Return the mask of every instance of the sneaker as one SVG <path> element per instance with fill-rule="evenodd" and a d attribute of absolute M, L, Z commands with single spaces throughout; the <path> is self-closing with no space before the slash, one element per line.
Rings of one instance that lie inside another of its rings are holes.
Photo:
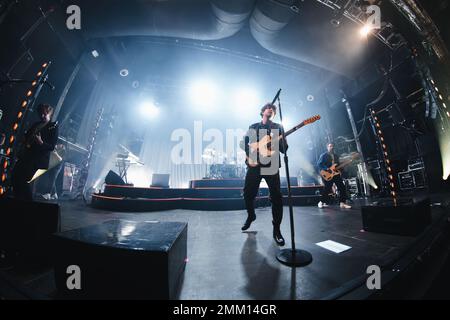
<path fill-rule="evenodd" d="M 324 208 L 329 206 L 327 204 L 320 201 L 318 204 L 318 208 Z"/>
<path fill-rule="evenodd" d="M 340 208 L 345 209 L 351 209 L 352 207 L 351 206 L 346 204 L 347 203 L 341 202 L 340 204 Z"/>
<path fill-rule="evenodd" d="M 43 198 L 46 200 L 51 200 L 51 194 L 47 193 L 49 194 L 43 194 L 42 197 Z"/>

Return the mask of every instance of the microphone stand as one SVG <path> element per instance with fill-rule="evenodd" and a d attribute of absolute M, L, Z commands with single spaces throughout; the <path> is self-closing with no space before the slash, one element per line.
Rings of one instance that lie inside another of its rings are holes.
<path fill-rule="evenodd" d="M 284 150 L 284 161 L 286 173 L 287 182 L 288 186 L 288 200 L 290 219 L 291 238 L 292 248 L 290 249 L 284 249 L 280 250 L 276 257 L 279 262 L 285 265 L 293 267 L 299 267 L 309 265 L 312 261 L 312 255 L 308 252 L 300 249 L 296 249 L 295 240 L 294 220 L 291 187 L 289 168 L 289 163 L 286 145 L 284 127 L 282 125 L 282 130 L 281 135 L 284 137 L 280 141 L 282 145 L 282 150 Z M 278 100 L 278 105 L 281 124 L 283 120 L 281 103 L 280 96 L 281 88 L 275 97 L 274 101 Z"/>

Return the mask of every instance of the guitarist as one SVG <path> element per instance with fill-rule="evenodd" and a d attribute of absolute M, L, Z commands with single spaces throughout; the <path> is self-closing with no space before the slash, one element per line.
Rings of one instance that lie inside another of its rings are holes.
<path fill-rule="evenodd" d="M 279 170 L 281 164 L 279 150 L 284 154 L 288 147 L 285 139 L 278 141 L 275 136 L 279 136 L 282 131 L 282 125 L 272 122 L 276 112 L 276 106 L 272 104 L 266 104 L 261 110 L 260 116 L 262 117 L 262 121 L 251 125 L 249 129 L 240 144 L 240 147 L 246 152 L 247 158 L 247 171 L 245 180 L 244 195 L 248 216 L 241 230 L 246 231 L 256 218 L 254 202 L 259 189 L 260 181 L 264 178 L 269 188 L 272 205 L 273 227 L 273 237 L 277 245 L 284 246 L 285 242 L 280 230 L 283 214 L 283 208 Z M 272 148 L 275 152 L 270 158 L 256 156 L 257 164 L 250 164 L 251 150 L 250 144 L 261 141 L 265 136 L 274 134 Z"/>
<path fill-rule="evenodd" d="M 18 156 L 18 160 L 12 173 L 12 182 L 14 197 L 19 199 L 32 201 L 32 194 L 31 185 L 28 183 L 32 178 L 38 169 L 47 169 L 49 164 L 50 154 L 55 148 L 58 137 L 58 124 L 50 121 L 53 113 L 53 107 L 47 104 L 40 104 L 37 109 L 40 121 L 33 124 L 29 130 L 25 134 L 24 146 Z"/>
<path fill-rule="evenodd" d="M 332 180 L 328 181 L 322 179 L 324 186 L 321 197 L 321 201 L 317 204 L 319 208 L 327 207 L 329 202 L 329 193 L 331 192 L 333 184 L 335 184 L 339 191 L 339 197 L 340 207 L 344 209 L 349 209 L 352 207 L 346 204 L 347 196 L 346 188 L 340 174 L 334 176 Z M 339 165 L 339 158 L 334 152 L 334 144 L 330 142 L 327 146 L 327 152 L 323 153 L 320 157 L 318 161 L 318 166 L 319 170 L 323 170 L 327 171 L 331 173 L 332 172 L 330 168 L 335 164 Z"/>

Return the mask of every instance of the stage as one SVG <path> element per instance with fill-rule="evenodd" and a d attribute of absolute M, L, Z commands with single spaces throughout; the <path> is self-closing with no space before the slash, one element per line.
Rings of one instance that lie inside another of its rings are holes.
<path fill-rule="evenodd" d="M 370 297 L 399 298 L 415 298 L 428 292 L 420 292 L 402 287 L 401 293 L 397 297 L 396 286 L 419 284 L 410 280 L 417 280 L 415 272 L 421 270 L 420 281 L 429 281 L 429 287 L 437 276 L 423 269 L 431 262 L 437 268 L 437 259 L 448 253 L 448 230 L 449 212 L 435 204 L 440 198 L 433 200 L 432 214 L 433 223 L 418 237 L 397 236 L 363 231 L 360 207 L 365 201 L 358 200 L 352 209 L 346 210 L 335 207 L 320 209 L 315 206 L 294 207 L 297 247 L 309 251 L 313 257 L 313 262 L 306 267 L 294 269 L 281 265 L 275 257 L 279 250 L 272 238 L 271 210 L 268 206 L 257 210 L 257 219 L 246 233 L 239 230 L 246 218 L 246 211 L 216 211 L 172 210 L 134 213 L 105 211 L 88 207 L 82 202 L 61 202 L 62 230 L 70 230 L 118 219 L 130 221 L 172 221 L 188 223 L 187 247 L 188 259 L 177 297 L 184 300 L 227 299 L 235 300 L 256 299 L 292 300 L 327 299 L 365 299 Z M 10 288 L 18 287 L 23 298 L 56 298 L 53 269 L 38 267 L 31 269 L 30 265 L 10 267 L 4 262 L 0 270 L 2 281 L 7 281 Z M 383 290 L 375 292 L 366 289 L 367 268 L 371 265 L 381 266 Z M 331 240 L 352 248 L 338 255 L 315 244 L 326 240 Z M 285 207 L 282 232 L 286 240 L 286 247 L 290 247 L 288 207 Z"/>

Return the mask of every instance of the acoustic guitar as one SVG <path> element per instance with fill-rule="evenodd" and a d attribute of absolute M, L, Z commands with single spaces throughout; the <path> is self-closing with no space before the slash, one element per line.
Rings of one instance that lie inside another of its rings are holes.
<path fill-rule="evenodd" d="M 263 137 L 260 141 L 249 144 L 249 156 L 247 156 L 247 164 L 251 167 L 257 167 L 259 164 L 257 160 L 259 155 L 261 157 L 267 158 L 271 157 L 275 154 L 276 150 L 272 150 L 273 134 L 271 135 L 267 135 Z M 321 119 L 320 114 L 315 116 L 307 119 L 288 131 L 286 131 L 284 135 L 286 137 L 295 132 L 301 128 L 305 126 L 313 123 Z M 283 136 L 281 134 L 277 137 L 279 141 Z"/>

